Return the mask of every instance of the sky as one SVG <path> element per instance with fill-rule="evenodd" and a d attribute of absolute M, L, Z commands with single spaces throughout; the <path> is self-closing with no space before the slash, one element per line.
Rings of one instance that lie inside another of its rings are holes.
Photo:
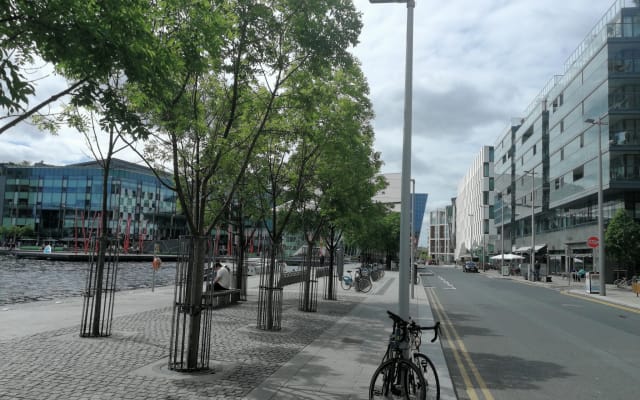
<path fill-rule="evenodd" d="M 565 62 L 612 5 L 615 0 L 451 0 L 447 1 L 417 0 L 414 12 L 412 153 L 411 174 L 416 183 L 416 193 L 429 193 L 427 210 L 445 207 L 456 196 L 457 186 L 484 145 L 494 145 L 499 136 L 506 132 L 512 119 L 523 116 L 523 112 L 552 77 L 563 73 Z M 359 43 L 353 50 L 361 65 L 369 84 L 374 111 L 375 149 L 381 153 L 384 164 L 382 173 L 401 173 L 405 74 L 407 7 L 403 3 L 372 4 L 367 0 L 354 0 L 355 6 L 362 14 L 363 27 Z M 34 127 L 22 126 L 0 135 L 0 162 L 43 161 L 51 164 L 62 165 L 91 159 L 88 149 L 78 132 L 63 130 L 56 136 L 38 132 Z M 125 159 L 137 160 L 132 154 L 119 156 Z M 48 80 L 45 85 L 64 85 Z"/>

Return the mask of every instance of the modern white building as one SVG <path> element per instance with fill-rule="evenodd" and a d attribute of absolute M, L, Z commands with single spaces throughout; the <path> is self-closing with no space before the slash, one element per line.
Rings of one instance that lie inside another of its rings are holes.
<path fill-rule="evenodd" d="M 455 202 L 455 232 L 456 242 L 454 256 L 456 261 L 465 261 L 471 259 L 482 262 L 487 262 L 489 254 L 494 254 L 494 249 L 495 227 L 493 223 L 494 159 L 494 148 L 490 146 L 483 146 L 466 174 L 458 185 L 457 196 Z"/>
<path fill-rule="evenodd" d="M 454 251 L 452 230 L 454 226 L 453 221 L 453 206 L 447 206 L 447 207 L 434 210 L 429 212 L 429 259 L 436 260 L 439 264 L 446 263 L 452 263 L 454 259 Z"/>

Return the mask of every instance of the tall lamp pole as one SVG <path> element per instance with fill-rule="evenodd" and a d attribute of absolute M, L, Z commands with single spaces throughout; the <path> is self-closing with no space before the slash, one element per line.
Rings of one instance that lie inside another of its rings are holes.
<path fill-rule="evenodd" d="M 414 257 L 415 247 L 415 230 L 414 221 L 415 209 L 414 211 L 415 203 L 415 179 L 411 179 L 412 187 L 411 205 L 410 226 L 411 236 L 410 253 L 411 289 L 410 291 L 412 300 L 414 298 L 415 284 L 414 276 L 418 277 L 417 276 L 416 266 L 414 262 L 415 256 Z"/>
<path fill-rule="evenodd" d="M 602 155 L 601 145 L 602 133 L 602 125 L 608 125 L 608 123 L 603 122 L 604 115 L 597 119 L 598 120 L 592 118 L 586 119 L 585 122 L 594 125 L 598 125 L 598 192 L 597 196 L 598 204 L 598 236 L 599 240 L 598 253 L 598 268 L 600 276 L 600 290 L 599 292 L 601 296 L 606 296 L 605 271 L 605 254 L 603 210 L 603 178 Z"/>
<path fill-rule="evenodd" d="M 411 151 L 412 105 L 412 81 L 413 47 L 413 17 L 415 5 L 415 0 L 368 0 L 372 3 L 407 3 L 406 53 L 405 74 L 405 93 L 403 139 L 401 193 L 401 212 L 400 245 L 399 290 L 399 316 L 407 320 L 409 316 L 409 276 L 410 231 L 409 227 L 410 221 L 409 215 L 410 201 Z"/>
<path fill-rule="evenodd" d="M 474 214 L 468 214 L 469 218 L 469 248 L 471 261 L 473 261 L 473 220 Z"/>
<path fill-rule="evenodd" d="M 504 205 L 505 207 L 504 198 L 504 193 L 502 192 L 500 193 L 501 199 L 501 255 L 502 259 L 501 264 L 501 275 L 504 275 Z"/>
<path fill-rule="evenodd" d="M 531 256 L 527 275 L 527 279 L 531 281 L 533 280 L 533 269 L 535 261 L 535 215 L 534 211 L 535 207 L 535 172 L 533 167 L 532 169 L 524 172 L 526 174 L 531 174 L 532 179 L 531 184 L 532 184 L 531 193 L 531 227 L 532 231 L 531 240 Z"/>

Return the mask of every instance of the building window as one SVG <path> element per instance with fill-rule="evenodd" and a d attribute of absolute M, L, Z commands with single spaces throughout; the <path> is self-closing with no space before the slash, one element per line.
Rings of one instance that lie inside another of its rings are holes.
<path fill-rule="evenodd" d="M 560 151 L 560 159 L 561 161 L 564 160 L 564 149 L 563 147 Z"/>
<path fill-rule="evenodd" d="M 583 178 L 584 174 L 584 167 L 582 166 L 579 167 L 574 169 L 573 172 L 573 180 L 574 182 Z"/>
<path fill-rule="evenodd" d="M 533 155 L 536 155 L 537 151 L 537 147 L 534 143 L 532 150 L 533 150 Z"/>
<path fill-rule="evenodd" d="M 488 205 L 489 201 L 489 192 L 487 191 L 483 191 L 483 205 Z"/>
<path fill-rule="evenodd" d="M 524 144 L 533 134 L 533 127 L 531 127 L 523 134 L 522 139 L 522 144 Z"/>
<path fill-rule="evenodd" d="M 564 132 L 564 119 L 560 121 L 560 131 L 561 133 Z"/>
<path fill-rule="evenodd" d="M 485 162 L 484 164 L 483 162 L 483 175 L 484 177 L 488 177 L 489 175 L 489 163 Z"/>
<path fill-rule="evenodd" d="M 584 146 L 584 134 L 580 134 L 580 148 L 583 148 Z"/>

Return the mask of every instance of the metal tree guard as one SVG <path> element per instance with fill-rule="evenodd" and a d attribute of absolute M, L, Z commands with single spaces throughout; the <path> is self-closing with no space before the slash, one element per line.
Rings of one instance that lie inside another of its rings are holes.
<path fill-rule="evenodd" d="M 308 256 L 304 258 L 301 274 L 299 294 L 299 310 L 307 312 L 317 312 L 317 286 L 318 282 L 317 279 L 319 263 L 318 259 L 314 257 L 310 251 L 308 251 Z"/>
<path fill-rule="evenodd" d="M 264 252 L 261 262 L 257 323 L 257 328 L 263 330 L 276 331 L 281 329 L 281 322 L 283 303 L 283 289 L 281 285 L 281 279 L 284 265 L 281 250 L 272 245 L 268 252 Z M 269 257 L 264 257 L 265 253 Z"/>
<path fill-rule="evenodd" d="M 83 302 L 80 337 L 103 337 L 110 336 L 112 324 L 118 265 L 118 239 L 111 238 L 106 241 L 105 257 L 101 267 L 99 257 L 99 245 L 100 239 L 93 238 L 90 242 L 90 255 L 85 288 L 83 295 Z"/>
<path fill-rule="evenodd" d="M 247 301 L 247 291 L 248 269 L 248 260 L 244 248 L 240 250 L 238 255 L 233 258 L 232 279 L 234 283 L 236 289 L 240 289 L 240 301 Z"/>
<path fill-rule="evenodd" d="M 337 290 L 339 279 L 341 279 L 341 268 L 338 268 L 338 264 L 343 260 L 343 248 L 336 248 L 335 251 L 329 251 L 329 269 L 327 274 L 324 278 L 325 282 L 324 287 L 324 300 L 337 300 Z"/>
<path fill-rule="evenodd" d="M 188 372 L 208 369 L 210 357 L 212 320 L 212 308 L 203 303 L 204 263 L 212 261 L 212 246 L 207 246 L 208 242 L 207 237 L 200 237 L 184 236 L 180 238 L 179 249 L 177 257 L 173 312 L 168 367 L 172 370 L 183 372 Z"/>

